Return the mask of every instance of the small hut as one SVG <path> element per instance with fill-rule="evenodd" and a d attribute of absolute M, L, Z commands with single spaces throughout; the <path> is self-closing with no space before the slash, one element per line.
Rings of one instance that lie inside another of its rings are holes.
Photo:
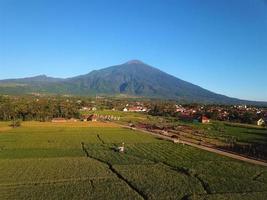
<path fill-rule="evenodd" d="M 205 116 L 201 116 L 200 118 L 200 122 L 203 123 L 210 123 L 210 119 L 209 118 Z"/>
<path fill-rule="evenodd" d="M 125 149 L 124 144 L 123 142 L 121 147 L 120 145 L 117 149 L 119 151 L 117 152 L 123 153 Z"/>
<path fill-rule="evenodd" d="M 265 125 L 265 120 L 262 118 L 258 120 L 257 123 L 258 126 L 261 126 Z"/>

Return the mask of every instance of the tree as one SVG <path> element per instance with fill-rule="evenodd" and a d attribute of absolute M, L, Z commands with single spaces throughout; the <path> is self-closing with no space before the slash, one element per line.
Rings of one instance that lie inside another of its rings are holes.
<path fill-rule="evenodd" d="M 15 117 L 12 121 L 11 127 L 12 126 L 14 128 L 22 126 L 21 125 L 21 124 L 20 120 L 16 120 Z"/>

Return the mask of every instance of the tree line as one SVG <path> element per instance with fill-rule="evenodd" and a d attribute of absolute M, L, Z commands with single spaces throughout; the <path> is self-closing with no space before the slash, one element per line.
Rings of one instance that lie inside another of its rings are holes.
<path fill-rule="evenodd" d="M 19 119 L 24 121 L 29 120 L 48 121 L 52 119 L 57 117 L 68 118 L 79 118 L 79 104 L 72 99 L 61 97 L 40 97 L 36 98 L 31 96 L 29 97 L 18 97 L 0 96 L 0 120 L 4 121 L 17 120 Z"/>

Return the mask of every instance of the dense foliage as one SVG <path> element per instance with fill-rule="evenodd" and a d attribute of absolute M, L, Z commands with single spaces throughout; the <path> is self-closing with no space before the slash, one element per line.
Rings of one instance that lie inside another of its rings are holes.
<path fill-rule="evenodd" d="M 8 121 L 11 120 L 20 119 L 24 121 L 27 120 L 35 120 L 46 121 L 50 120 L 55 117 L 74 118 L 79 117 L 79 109 L 78 111 L 79 106 L 73 100 L 67 98 L 59 97 L 41 97 L 43 98 L 35 97 L 30 96 L 30 97 L 25 96 L 25 97 L 0 97 L 0 120 Z"/>

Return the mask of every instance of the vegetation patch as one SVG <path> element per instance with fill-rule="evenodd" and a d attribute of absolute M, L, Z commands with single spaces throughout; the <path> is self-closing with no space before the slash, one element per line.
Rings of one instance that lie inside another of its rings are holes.
<path fill-rule="evenodd" d="M 267 169 L 262 167 L 237 161 L 185 145 L 168 142 L 134 130 L 117 127 L 86 127 L 82 126 L 70 127 L 53 126 L 53 123 L 31 122 L 18 128 L 4 131 L 0 134 L 0 199 L 120 199 L 217 199 L 224 198 L 223 194 L 240 199 L 246 194 L 253 199 L 265 199 L 267 188 Z M 125 148 L 124 153 L 119 153 L 117 149 L 124 142 Z M 0 127 L 4 127 L 8 124 L 0 123 Z"/>

